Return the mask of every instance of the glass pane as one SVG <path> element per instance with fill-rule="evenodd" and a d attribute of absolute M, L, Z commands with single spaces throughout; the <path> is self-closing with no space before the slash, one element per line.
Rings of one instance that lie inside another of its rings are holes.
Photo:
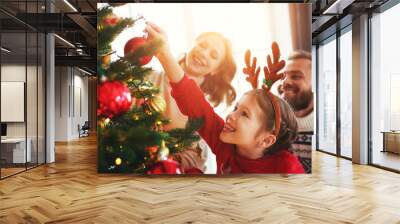
<path fill-rule="evenodd" d="M 319 149 L 327 152 L 336 153 L 336 41 L 335 39 L 323 45 L 318 48 L 318 99 L 317 103 L 318 107 L 318 120 L 319 118 L 318 127 L 318 145 Z"/>
<path fill-rule="evenodd" d="M 38 36 L 39 40 L 38 41 L 38 61 L 39 59 L 38 68 L 38 79 L 37 77 L 38 85 L 38 141 L 38 164 L 42 164 L 45 163 L 45 62 L 46 58 L 45 49 L 45 35 L 40 33 Z"/>
<path fill-rule="evenodd" d="M 371 104 L 372 128 L 372 163 L 394 169 L 400 170 L 400 107 L 399 103 L 400 87 L 400 68 L 398 65 L 398 53 L 400 49 L 398 42 L 400 35 L 394 27 L 398 27 L 398 21 L 400 21 L 400 5 L 397 5 L 392 8 L 380 14 L 375 15 L 372 19 L 372 57 L 372 78 L 371 82 L 372 94 Z"/>
<path fill-rule="evenodd" d="M 38 146 L 37 141 L 38 123 L 37 114 L 38 116 L 37 105 L 38 101 L 37 100 L 38 96 L 37 95 L 37 84 L 38 76 L 37 78 L 38 70 L 37 64 L 38 62 L 38 52 L 37 45 L 38 37 L 36 32 L 28 32 L 27 35 L 27 47 L 28 51 L 27 71 L 27 93 L 26 97 L 27 109 L 27 134 L 28 150 L 30 147 L 31 154 L 27 154 L 31 157 L 28 160 L 28 168 L 32 167 L 37 165 L 37 155 Z"/>
<path fill-rule="evenodd" d="M 1 148 L 1 172 L 3 177 L 25 170 L 26 160 L 30 161 L 30 150 L 26 151 L 26 137 L 25 102 L 26 78 L 26 32 L 21 32 L 17 33 L 13 32 L 3 32 L 1 35 L 1 45 L 5 50 L 1 50 L 1 120 L 3 125 L 4 133 L 2 133 Z"/>
<path fill-rule="evenodd" d="M 341 69 L 340 74 L 340 102 L 341 138 L 341 144 L 340 149 L 343 156 L 351 158 L 352 156 L 352 34 L 351 30 L 340 37 L 340 65 Z"/>

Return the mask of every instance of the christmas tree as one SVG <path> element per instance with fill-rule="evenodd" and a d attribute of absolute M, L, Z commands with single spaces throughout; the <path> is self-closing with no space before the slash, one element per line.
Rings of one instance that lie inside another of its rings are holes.
<path fill-rule="evenodd" d="M 163 126 L 170 121 L 162 115 L 166 108 L 166 102 L 159 94 L 159 90 L 150 82 L 146 80 L 146 76 L 153 72 L 151 68 L 145 66 L 151 59 L 160 44 L 156 41 L 149 41 L 144 37 L 134 37 L 125 44 L 124 56 L 118 56 L 117 60 L 111 62 L 111 55 L 116 53 L 112 52 L 111 42 L 126 28 L 134 26 L 136 22 L 144 18 L 139 18 L 135 20 L 128 18 L 121 18 L 113 14 L 111 5 L 99 9 L 97 22 L 98 40 L 98 98 L 98 171 L 102 173 L 120 173 L 161 174 L 165 173 L 172 174 L 182 173 L 177 162 L 173 160 L 173 155 L 186 149 L 200 138 L 194 133 L 202 124 L 201 120 L 189 120 L 185 129 L 175 129 L 168 131 L 163 130 Z"/>

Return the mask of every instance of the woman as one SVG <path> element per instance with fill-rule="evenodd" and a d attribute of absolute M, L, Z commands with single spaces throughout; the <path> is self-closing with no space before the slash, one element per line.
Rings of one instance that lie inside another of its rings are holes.
<path fill-rule="evenodd" d="M 194 45 L 189 52 L 183 54 L 179 61 L 179 64 L 186 74 L 197 83 L 214 107 L 218 106 L 220 103 L 224 102 L 228 105 L 232 104 L 236 97 L 236 92 L 230 83 L 234 77 L 236 70 L 236 65 L 233 58 L 230 42 L 220 34 L 216 32 L 206 32 L 197 37 Z M 164 98 L 167 104 L 166 111 L 164 115 L 170 119 L 171 123 L 164 127 L 168 130 L 175 128 L 184 128 L 188 119 L 180 111 L 175 101 L 170 94 L 171 88 L 165 75 L 154 74 L 149 78 L 154 84 L 160 88 L 160 92 Z M 193 149 L 189 149 L 182 153 L 177 154 L 174 158 L 181 163 L 182 168 L 188 170 L 193 168 L 205 171 L 204 163 L 206 158 L 206 151 L 205 144 L 200 144 L 201 148 L 194 146 Z"/>

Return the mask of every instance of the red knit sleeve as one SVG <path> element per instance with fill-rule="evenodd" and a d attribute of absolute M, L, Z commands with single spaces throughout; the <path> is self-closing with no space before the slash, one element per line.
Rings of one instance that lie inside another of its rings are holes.
<path fill-rule="evenodd" d="M 181 112 L 182 113 L 190 118 L 203 118 L 204 122 L 202 128 L 200 128 L 199 133 L 203 139 L 207 142 L 214 154 L 217 154 L 219 148 L 222 142 L 219 140 L 219 136 L 222 130 L 224 125 L 224 121 L 215 113 L 211 105 L 205 98 L 203 93 L 196 83 L 186 75 L 179 82 L 175 83 L 170 83 L 172 89 L 171 94 L 174 98 Z"/>
<path fill-rule="evenodd" d="M 294 174 L 304 174 L 305 172 L 300 162 L 296 156 L 286 150 L 282 153 L 282 159 L 279 163 L 277 173 Z"/>

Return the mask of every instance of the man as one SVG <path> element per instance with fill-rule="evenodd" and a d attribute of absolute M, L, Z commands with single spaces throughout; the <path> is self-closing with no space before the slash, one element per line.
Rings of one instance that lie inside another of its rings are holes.
<path fill-rule="evenodd" d="M 297 118 L 298 124 L 298 135 L 292 149 L 294 153 L 298 155 L 306 173 L 311 173 L 311 152 L 312 140 L 314 125 L 314 114 L 313 116 L 314 102 L 312 89 L 311 58 L 311 54 L 305 51 L 297 50 L 290 55 L 287 61 L 287 65 L 285 69 L 285 77 L 282 84 L 279 89 L 281 95 L 292 107 Z"/>

